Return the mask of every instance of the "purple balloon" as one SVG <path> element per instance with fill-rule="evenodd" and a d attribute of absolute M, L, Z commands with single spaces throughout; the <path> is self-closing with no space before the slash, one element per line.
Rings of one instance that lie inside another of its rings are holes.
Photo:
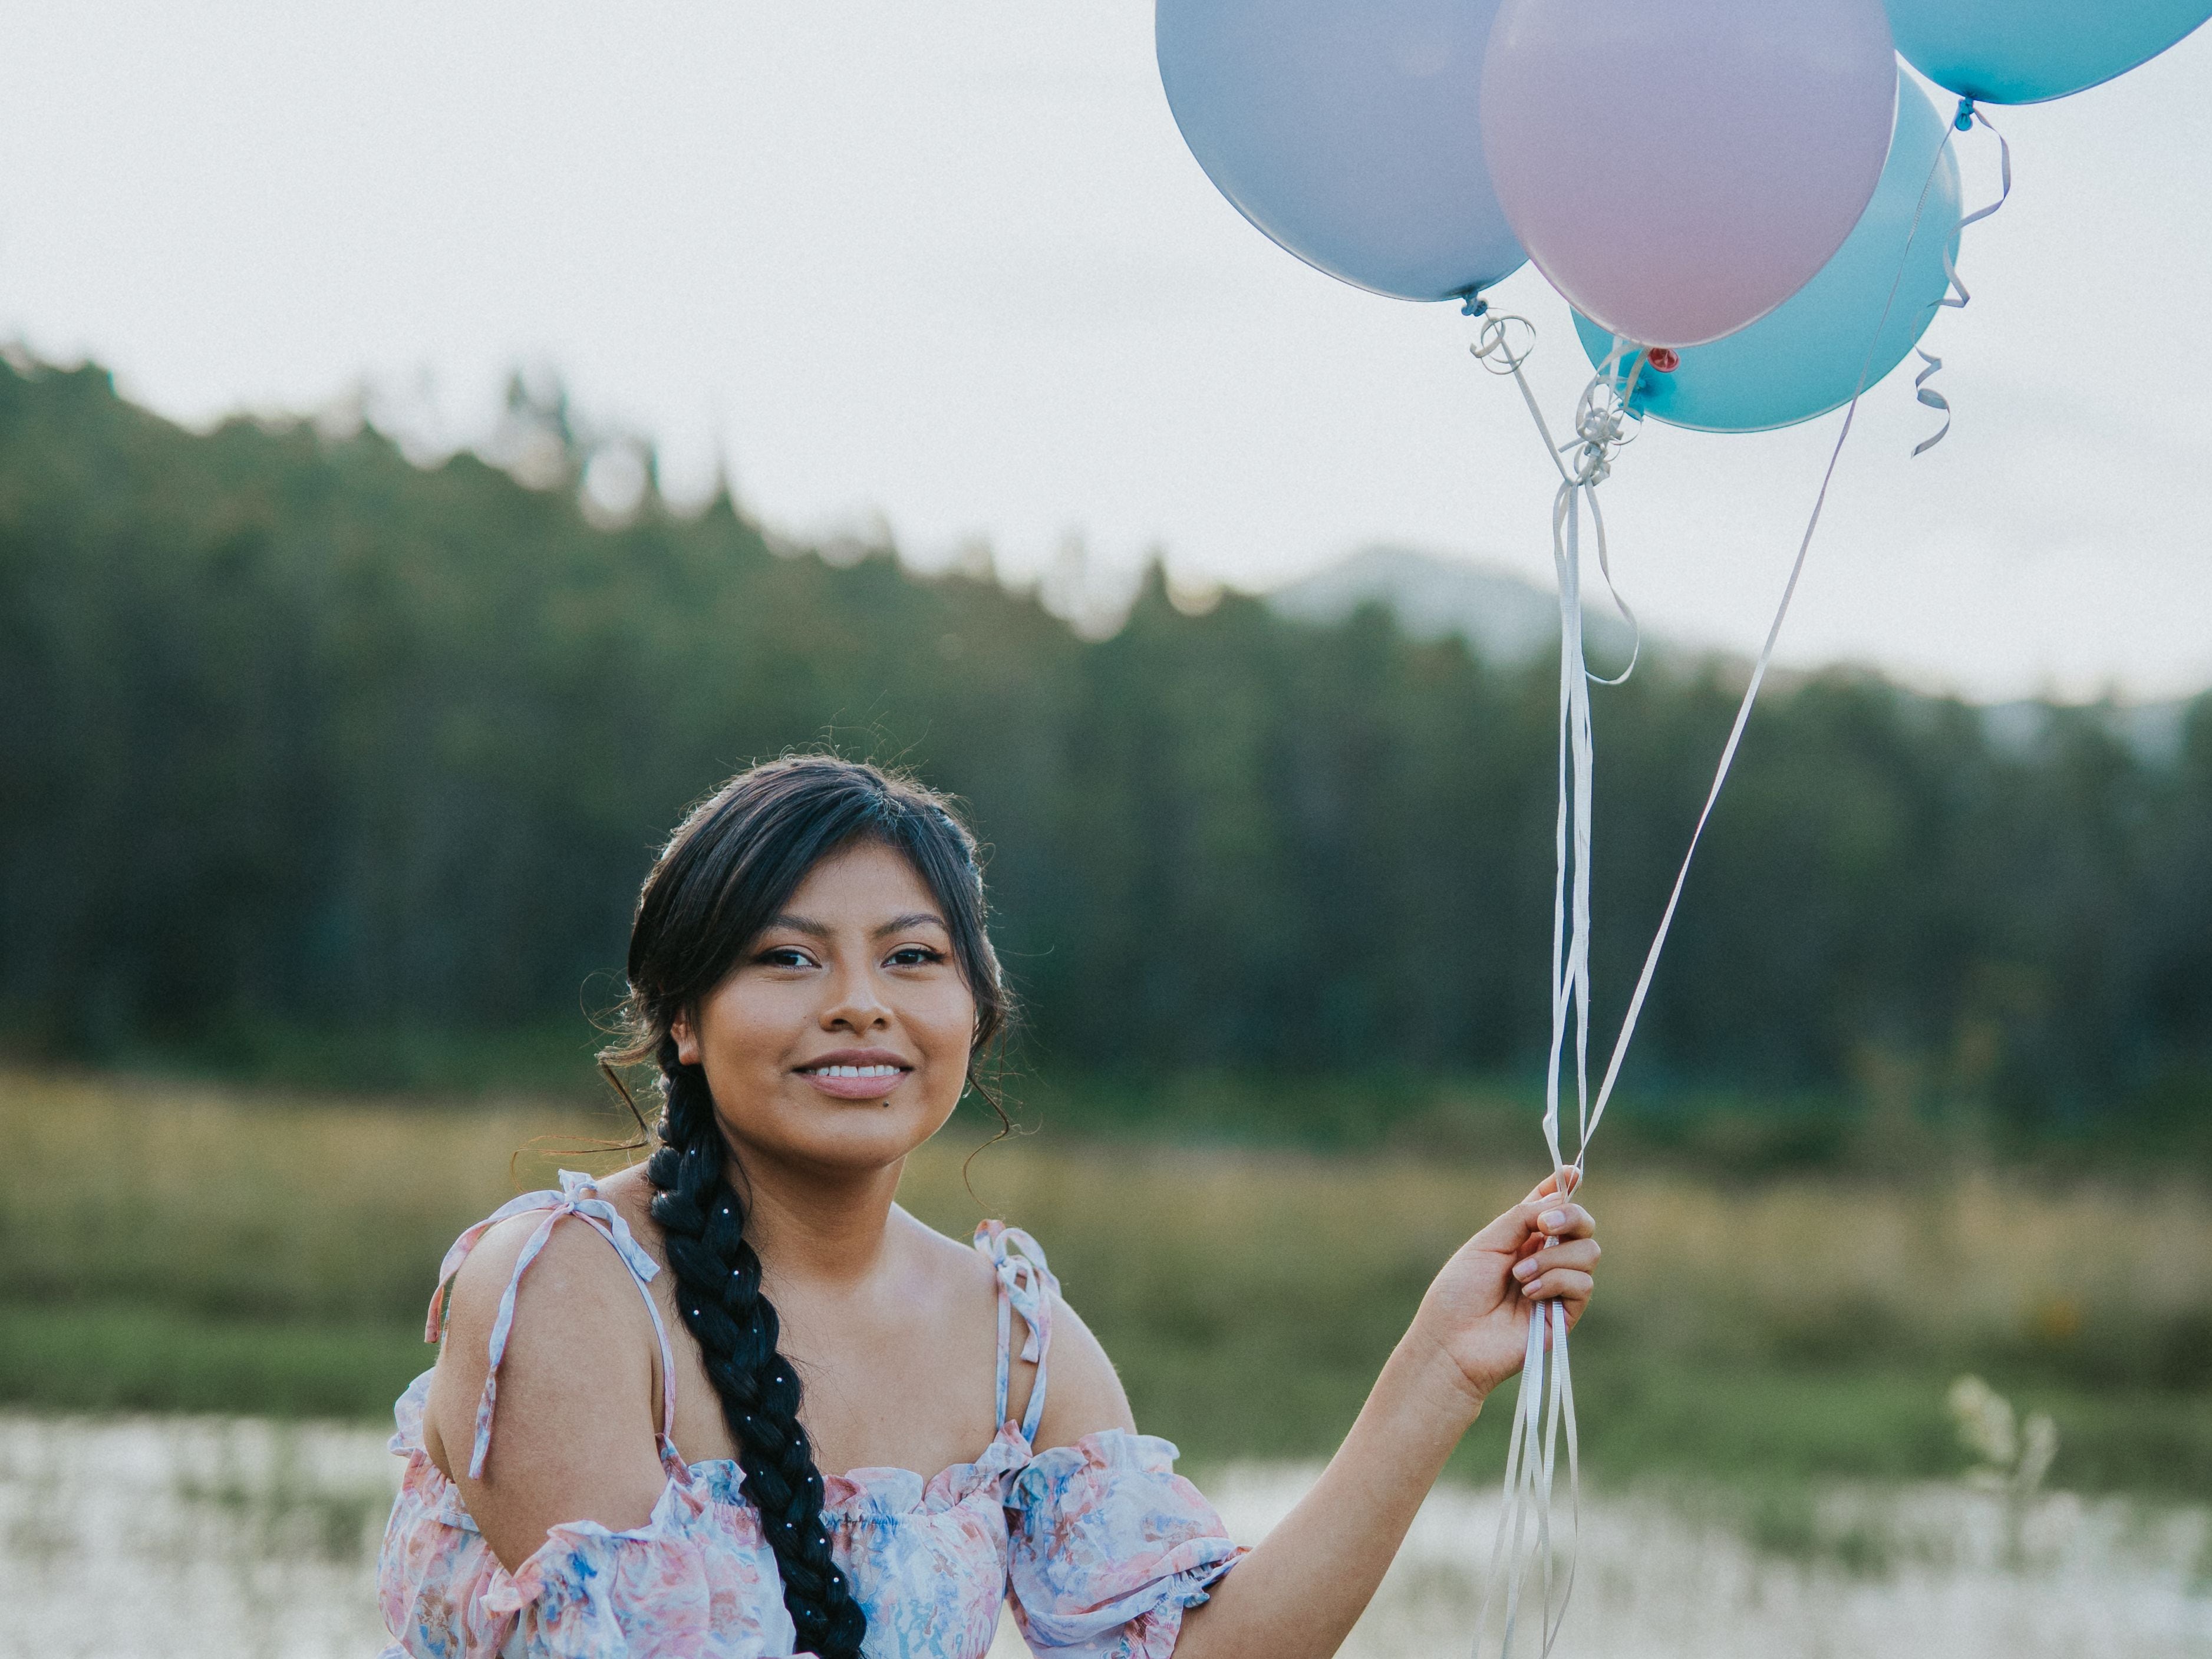
<path fill-rule="evenodd" d="M 1535 264 L 1579 312 L 1640 345 L 1690 347 L 1727 335 L 1779 306 L 1820 270 L 1853 229 L 1882 172 L 1893 120 L 1897 69 L 1882 0 L 1502 0 L 1485 61 L 1480 103 L 1485 152 L 1504 215 Z"/>

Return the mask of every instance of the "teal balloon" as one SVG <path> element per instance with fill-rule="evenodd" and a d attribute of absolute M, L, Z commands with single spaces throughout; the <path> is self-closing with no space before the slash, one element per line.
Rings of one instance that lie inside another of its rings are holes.
<path fill-rule="evenodd" d="M 1714 432 L 1748 432 L 1788 426 L 1839 408 L 1858 391 L 1863 369 L 1869 387 L 1900 362 L 1922 337 L 1948 290 L 1946 255 L 1955 257 L 1962 211 L 1959 167 L 1946 146 L 1949 125 L 1916 84 L 1901 74 L 1890 150 L 1874 193 L 1853 230 L 1825 266 L 1792 297 L 1759 319 L 1717 341 L 1682 349 L 1672 373 L 1644 365 L 1632 398 L 1635 410 L 1673 424 Z M 1602 366 L 1615 337 L 1577 313 L 1577 331 L 1593 366 Z"/>
<path fill-rule="evenodd" d="M 2212 15 L 2209 0 L 1885 0 L 1897 49 L 1910 64 L 1940 86 L 1977 100 L 2000 105 L 2045 101 L 2093 87 L 2132 69 L 2179 41 Z"/>

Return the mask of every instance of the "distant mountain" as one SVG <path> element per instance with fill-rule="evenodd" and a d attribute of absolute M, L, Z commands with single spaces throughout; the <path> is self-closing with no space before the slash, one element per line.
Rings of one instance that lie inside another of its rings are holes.
<path fill-rule="evenodd" d="M 2154 703 L 2127 704 L 2108 702 L 2080 706 L 2108 736 L 2132 751 L 2138 759 L 2152 765 L 2169 765 L 2181 756 L 2191 701 L 2173 700 Z M 1983 711 L 1984 728 L 1997 749 L 2016 757 L 2027 757 L 2042 744 L 2067 706 L 2033 701 L 2016 701 L 1986 706 Z"/>
<path fill-rule="evenodd" d="M 1553 589 L 1502 566 L 1388 544 L 1373 544 L 1267 596 L 1271 607 L 1287 617 L 1323 623 L 1340 621 L 1367 603 L 1386 605 L 1407 635 L 1428 641 L 1458 632 L 1486 660 L 1513 665 L 1557 651 L 1559 605 Z M 2151 765 L 2169 764 L 2180 754 L 2190 702 L 2175 700 L 2135 704 L 2108 702 L 2083 706 L 2106 733 Z M 2025 758 L 2041 744 L 2066 707 L 2034 699 L 1984 705 L 1982 716 L 1990 741 L 2005 753 Z M 1601 577 L 1592 569 L 1595 594 L 1586 594 L 1584 629 L 1591 668 L 1601 674 L 1614 672 L 1631 647 L 1632 631 L 1610 608 Z M 1646 631 L 1642 642 L 1646 656 L 1679 648 Z"/>
<path fill-rule="evenodd" d="M 1341 621 L 1364 605 L 1377 602 L 1389 609 L 1407 635 L 1426 641 L 1459 633 L 1484 659 L 1515 664 L 1557 651 L 1559 606 L 1553 590 L 1503 567 L 1378 544 L 1267 595 L 1279 615 L 1322 623 Z M 1609 673 L 1626 659 L 1632 642 L 1632 631 L 1611 607 L 1595 568 L 1588 574 L 1597 591 L 1585 595 L 1584 627 L 1587 649 L 1595 672 Z"/>

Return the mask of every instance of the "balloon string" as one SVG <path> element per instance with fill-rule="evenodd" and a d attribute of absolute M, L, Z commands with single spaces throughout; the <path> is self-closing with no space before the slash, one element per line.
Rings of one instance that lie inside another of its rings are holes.
<path fill-rule="evenodd" d="M 1630 344 L 1618 336 L 1577 405 L 1577 440 L 1557 445 L 1522 369 L 1534 334 L 1524 319 L 1491 314 L 1472 350 L 1486 368 L 1512 376 L 1561 480 L 1553 505 L 1553 549 L 1561 610 L 1561 692 L 1552 981 L 1553 1018 L 1543 1129 L 1561 1195 L 1582 1184 L 1589 1146 L 1614 1090 L 1705 827 L 1730 770 L 1796 592 L 1840 458 L 1853 426 L 1942 154 L 1940 149 L 1920 193 L 1897 267 L 1782 594 L 1726 740 L 1711 786 L 1644 963 L 1594 1103 L 1588 1089 L 1590 817 L 1594 753 L 1581 621 L 1578 508 L 1588 497 L 1608 587 L 1613 586 L 1595 489 L 1608 476 L 1613 452 L 1632 436 L 1631 401 L 1644 353 L 1623 378 L 1619 366 Z M 1540 1576 L 1540 1650 L 1548 1656 L 1565 1620 L 1579 1553 L 1579 1456 L 1564 1310 L 1556 1303 L 1530 1310 L 1527 1349 L 1516 1396 L 1498 1525 L 1476 1626 L 1474 1658 L 1480 1659 L 1500 1567 L 1507 1568 L 1500 1659 L 1510 1659 L 1529 1561 L 1523 1548 L 1528 1519 L 1534 1510 Z M 1575 1547 L 1555 1615 L 1552 1610 L 1553 1545 L 1550 1519 L 1558 1433 L 1565 1425 Z M 1575 1013 L 1578 1134 L 1576 1158 L 1568 1164 L 1558 1136 L 1562 1073 L 1569 1006 Z M 1528 331 L 1529 339 L 1516 352 L 1509 340 L 1511 323 Z M 1551 1351 L 1548 1410 L 1544 1390 L 1547 1346 Z"/>
<path fill-rule="evenodd" d="M 2005 205 L 2013 187 L 2013 180 L 2008 142 L 1979 107 L 1968 100 L 1961 99 L 1960 116 L 1986 131 L 1997 138 L 2000 153 L 2000 191 L 1996 200 L 1963 216 L 1958 227 L 1961 230 L 1991 216 Z M 1961 287 L 1960 298 L 1954 303 L 1963 307 L 1967 297 Z M 1954 123 L 1954 131 L 1966 130 Z"/>
<path fill-rule="evenodd" d="M 1636 431 L 1628 404 L 1643 364 L 1640 353 L 1624 374 L 1621 362 L 1634 348 L 1618 339 L 1577 402 L 1573 440 L 1557 443 L 1521 368 L 1528 350 L 1514 350 L 1510 327 L 1528 325 L 1518 318 L 1492 318 L 1473 350 L 1487 368 L 1513 376 L 1560 480 L 1553 501 L 1553 538 L 1562 628 L 1552 973 L 1552 1023 L 1543 1127 L 1559 1193 L 1572 1191 L 1577 1173 L 1566 1164 L 1559 1134 L 1563 1064 L 1571 1015 L 1575 1041 L 1578 1147 L 1589 1133 L 1589 938 L 1594 750 L 1582 621 L 1580 513 L 1587 499 L 1608 589 L 1613 587 L 1595 488 L 1608 476 L 1613 455 Z M 1504 1573 L 1500 1659 L 1509 1659 L 1522 1624 L 1523 1592 L 1533 1570 L 1538 1579 L 1537 1627 L 1541 1650 L 1547 1655 L 1564 1621 L 1574 1577 L 1571 1566 L 1554 1599 L 1556 1552 L 1551 1515 L 1559 1431 L 1565 1427 L 1576 1553 L 1579 1537 L 1579 1460 L 1563 1312 L 1553 1304 L 1529 1307 L 1527 1350 L 1509 1438 L 1509 1461 L 1474 1643 L 1480 1659 L 1502 1568 Z M 1550 1326 L 1549 1391 L 1547 1388 L 1547 1322 Z M 1615 592 L 1615 602 L 1634 628 L 1634 617 Z"/>
<path fill-rule="evenodd" d="M 1557 1429 L 1563 1417 L 1569 1474 L 1571 1533 L 1575 1540 L 1556 1616 L 1547 1627 L 1542 1651 L 1547 1656 L 1563 1626 L 1579 1563 L 1579 1465 L 1577 1429 L 1569 1358 L 1565 1309 L 1555 1299 L 1548 1304 L 1553 1341 L 1553 1360 L 1557 1383 L 1556 1401 L 1561 1411 L 1555 1414 L 1553 1427 Z M 1551 1458 L 1550 1432 L 1547 1429 L 1547 1465 Z M 1547 1469 L 1547 1501 L 1548 1505 L 1549 1473 Z"/>
<path fill-rule="evenodd" d="M 1573 476 L 1561 457 L 1584 441 L 1580 438 L 1565 445 L 1558 445 L 1520 366 L 1533 348 L 1534 327 L 1519 316 L 1474 310 L 1471 303 L 1468 314 L 1490 318 L 1470 353 L 1496 374 L 1512 376 L 1543 442 L 1547 458 L 1565 483 Z M 1595 491 L 1585 492 L 1595 529 L 1601 571 L 1613 607 L 1630 628 L 1632 648 L 1629 662 L 1617 677 L 1590 676 L 1599 684 L 1617 685 L 1626 682 L 1641 657 L 1641 623 L 1616 587 L 1611 569 L 1605 527 Z M 1635 357 L 1625 383 L 1615 395 L 1623 409 L 1626 408 L 1647 361 L 1640 351 Z M 1528 331 L 1530 340 L 1517 354 L 1511 350 L 1506 327 L 1513 324 Z M 1626 343 L 1615 336 L 1614 349 L 1605 362 L 1616 367 Z M 1583 400 L 1608 377 L 1602 374 L 1584 389 Z M 1630 441 L 1633 433 L 1625 431 L 1617 437 L 1616 444 Z"/>
<path fill-rule="evenodd" d="M 1843 449 L 1855 424 L 1856 412 L 1871 376 L 1875 357 L 1902 282 L 1911 245 L 1923 216 L 1928 197 L 1950 140 L 1948 134 L 1925 178 L 1884 306 L 1870 337 L 1859 375 L 1826 465 L 1787 582 L 1751 675 L 1662 917 L 1647 952 L 1594 1103 L 1573 1166 L 1578 1175 L 1584 1170 L 1589 1137 L 1595 1133 L 1616 1085 L 1680 902 L 1694 855 L 1732 764 L 1797 587 Z M 2009 161 L 2004 170 L 2009 189 Z M 1975 216 L 1986 216 L 1994 206 Z"/>
<path fill-rule="evenodd" d="M 1953 131 L 1966 131 L 1977 123 L 1996 137 L 1999 145 L 2000 191 L 1996 200 L 1961 218 L 1960 231 L 1996 213 L 2008 202 L 2013 184 L 2008 142 L 1970 99 L 1961 99 Z M 1916 345 L 1914 349 L 1924 366 L 1914 379 L 1917 402 L 1943 415 L 1942 426 L 1915 446 L 1911 453 L 1916 459 L 1942 441 L 1952 425 L 1952 411 L 1944 393 L 1926 383 L 1943 368 L 1943 359 Z M 1947 289 L 1938 304 L 1946 307 L 1964 309 L 1973 297 L 1958 275 L 1948 238 L 1942 252 Z"/>
<path fill-rule="evenodd" d="M 1917 403 L 1942 414 L 1942 423 L 1936 431 L 1914 446 L 1911 454 L 1916 458 L 1938 444 L 1947 436 L 1952 422 L 1952 413 L 1948 399 L 1942 392 L 1926 383 L 1943 368 L 1942 358 L 1916 346 L 1915 352 L 1924 366 L 1914 378 Z"/>
<path fill-rule="evenodd" d="M 1574 1031 L 1578 1153 L 1594 1124 L 1589 1085 L 1590 893 L 1594 750 L 1584 646 L 1581 587 L 1581 514 L 1587 500 L 1608 588 L 1613 588 L 1596 489 L 1609 477 L 1614 452 L 1634 438 L 1638 419 L 1630 406 L 1645 360 L 1642 351 L 1618 336 L 1577 402 L 1574 438 L 1558 443 L 1522 369 L 1534 332 L 1525 319 L 1491 315 L 1472 352 L 1493 372 L 1512 375 L 1560 481 L 1553 502 L 1553 544 L 1561 629 L 1551 1035 L 1547 1060 L 1543 1129 L 1556 1176 L 1565 1183 L 1566 1162 L 1559 1135 L 1563 1070 L 1570 1019 Z M 1510 330 L 1515 325 L 1528 331 L 1529 343 L 1514 350 Z M 1627 670 L 1606 684 L 1625 679 L 1640 654 L 1640 634 Z M 1615 602 L 1633 626 L 1633 614 L 1614 592 Z"/>

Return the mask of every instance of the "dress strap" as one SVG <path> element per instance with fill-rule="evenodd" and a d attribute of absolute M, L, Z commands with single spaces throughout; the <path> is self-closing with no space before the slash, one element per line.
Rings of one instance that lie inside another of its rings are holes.
<path fill-rule="evenodd" d="M 1046 1393 L 1046 1360 L 1049 1346 L 1053 1304 L 1059 1289 L 1041 1248 L 1027 1232 L 995 1220 L 983 1222 L 975 1236 L 974 1247 L 991 1263 L 998 1280 L 998 1328 L 996 1376 L 996 1420 L 1003 1425 L 1007 1420 L 1012 1358 L 1012 1315 L 1018 1310 L 1028 1329 L 1020 1356 L 1036 1365 L 1036 1376 L 1020 1429 L 1024 1440 L 1033 1441 L 1041 1419 Z M 1009 1246 L 1022 1252 L 1012 1255 Z"/>
<path fill-rule="evenodd" d="M 464 1261 L 489 1228 L 517 1215 L 544 1211 L 545 1216 L 523 1248 L 502 1294 L 489 1342 L 487 1375 L 478 1406 L 469 1472 L 472 1479 L 482 1475 L 490 1442 L 500 1367 L 511 1329 L 518 1291 L 525 1272 L 543 1250 L 556 1222 L 572 1214 L 608 1240 L 628 1268 L 644 1300 L 656 1334 L 661 1362 L 662 1398 L 658 1440 L 665 1455 L 672 1442 L 676 1390 L 672 1349 L 662 1316 L 647 1286 L 660 1268 L 637 1243 L 618 1210 L 599 1194 L 592 1176 L 562 1170 L 559 1190 L 533 1191 L 514 1199 L 460 1235 L 444 1258 L 426 1321 L 425 1341 L 441 1341 L 449 1313 L 453 1281 Z"/>

